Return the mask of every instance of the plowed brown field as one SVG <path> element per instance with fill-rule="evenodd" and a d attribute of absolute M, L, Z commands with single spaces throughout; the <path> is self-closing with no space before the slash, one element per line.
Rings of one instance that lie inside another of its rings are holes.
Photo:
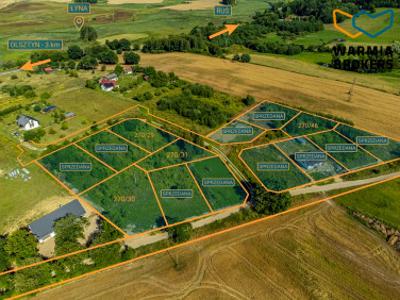
<path fill-rule="evenodd" d="M 351 218 L 340 208 L 331 203 L 326 203 L 307 210 L 300 211 L 233 232 L 164 254 L 139 261 L 131 265 L 100 273 L 77 282 L 38 295 L 35 299 L 75 299 L 240 299 L 394 299 L 400 294 L 400 262 L 398 254 L 379 237 Z"/>
<path fill-rule="evenodd" d="M 395 95 L 356 85 L 354 88 L 351 102 L 348 101 L 351 84 L 323 78 L 319 78 L 268 67 L 249 64 L 237 63 L 217 58 L 185 53 L 166 53 L 168 54 L 142 55 L 142 64 L 151 65 L 161 70 L 169 72 L 173 71 L 179 76 L 190 81 L 206 84 L 224 92 L 243 96 L 249 93 L 261 100 L 271 100 L 285 103 L 296 106 L 301 106 L 316 112 L 330 113 L 353 121 L 355 125 L 379 133 L 400 138 L 400 96 Z"/>

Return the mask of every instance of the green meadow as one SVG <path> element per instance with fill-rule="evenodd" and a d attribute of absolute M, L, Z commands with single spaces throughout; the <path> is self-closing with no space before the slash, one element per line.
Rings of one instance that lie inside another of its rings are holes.
<path fill-rule="evenodd" d="M 336 200 L 339 204 L 352 210 L 358 211 L 370 217 L 376 218 L 387 224 L 400 229 L 400 217 L 399 219 L 400 211 L 400 179 L 395 180 L 369 188 L 340 198 Z"/>
<path fill-rule="evenodd" d="M 188 33 L 193 27 L 211 22 L 235 21 L 242 22 L 249 20 L 254 11 L 263 10 L 266 6 L 266 0 L 251 0 L 241 1 L 234 9 L 233 17 L 215 17 L 213 9 L 180 11 L 160 8 L 167 6 L 184 2 L 167 0 L 160 4 L 133 4 L 111 5 L 100 4 L 93 6 L 91 14 L 85 17 L 85 24 L 93 26 L 97 30 L 100 42 L 108 38 L 112 39 L 123 34 L 133 40 L 144 38 L 148 36 L 167 36 L 173 34 Z M 29 56 L 29 52 L 7 51 L 7 40 L 12 39 L 63 39 L 66 47 L 71 44 L 80 44 L 78 32 L 73 23 L 74 15 L 68 14 L 66 8 L 66 3 L 28 1 L 14 4 L 0 10 L 0 61 L 4 61 L 21 58 L 23 59 Z"/>

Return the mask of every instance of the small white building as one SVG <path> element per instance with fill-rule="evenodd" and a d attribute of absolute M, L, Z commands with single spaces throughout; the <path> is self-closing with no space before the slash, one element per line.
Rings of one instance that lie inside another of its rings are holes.
<path fill-rule="evenodd" d="M 20 115 L 17 119 L 17 124 L 19 127 L 20 128 L 26 131 L 38 128 L 40 125 L 39 121 L 35 119 L 32 117 L 24 115 Z"/>

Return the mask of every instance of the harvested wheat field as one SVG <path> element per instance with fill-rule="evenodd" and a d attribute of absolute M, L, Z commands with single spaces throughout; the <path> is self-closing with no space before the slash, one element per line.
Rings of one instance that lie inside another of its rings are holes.
<path fill-rule="evenodd" d="M 333 203 L 325 203 L 315 207 L 283 216 L 232 232 L 163 254 L 139 261 L 131 265 L 100 273 L 62 287 L 39 294 L 35 299 L 115 299 L 116 294 L 121 299 L 312 299 L 394 299 L 400 294 L 400 262 L 398 254 L 379 237 L 351 218 Z"/>
<path fill-rule="evenodd" d="M 324 78 L 319 78 L 278 69 L 250 64 L 237 63 L 217 58 L 185 53 L 168 53 L 166 54 L 152 54 L 142 55 L 142 65 L 151 65 L 161 70 L 169 72 L 173 71 L 184 79 L 209 85 L 219 90 L 229 93 L 243 96 L 247 94 L 251 94 L 261 100 L 272 100 L 295 106 L 301 106 L 312 111 L 333 114 L 353 121 L 355 125 L 375 132 L 399 138 L 400 134 L 400 96 L 395 95 L 356 85 L 350 102 L 348 101 L 351 84 Z"/>
<path fill-rule="evenodd" d="M 185 1 L 185 3 L 169 6 L 167 6 L 160 9 L 168 9 L 180 11 L 196 10 L 200 10 L 212 8 L 217 5 L 222 1 L 219 0 L 195 0 L 191 1 Z"/>

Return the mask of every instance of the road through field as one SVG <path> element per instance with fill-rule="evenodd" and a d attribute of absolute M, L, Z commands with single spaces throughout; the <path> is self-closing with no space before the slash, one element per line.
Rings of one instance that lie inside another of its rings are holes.
<path fill-rule="evenodd" d="M 355 125 L 379 133 L 400 139 L 400 96 L 395 95 L 356 85 L 353 91 L 352 99 L 348 102 L 351 84 L 324 78 L 319 78 L 278 69 L 250 64 L 245 64 L 217 58 L 186 53 L 168 53 L 166 54 L 142 54 L 142 65 L 150 65 L 167 72 L 174 72 L 184 79 L 209 85 L 219 90 L 232 94 L 243 96 L 250 94 L 261 100 L 269 100 L 281 102 L 295 106 L 301 106 L 312 111 L 333 114 L 353 121 Z"/>
<path fill-rule="evenodd" d="M 321 185 L 316 185 L 303 188 L 294 189 L 290 191 L 290 195 L 294 196 L 312 193 L 317 193 L 326 192 L 334 190 L 343 189 L 353 187 L 370 184 L 376 182 L 382 181 L 395 176 L 400 176 L 400 172 L 395 172 L 388 174 L 379 176 L 366 179 L 347 181 L 336 182 L 331 184 Z"/>
<path fill-rule="evenodd" d="M 299 211 L 232 232 L 163 254 L 148 258 L 126 266 L 99 273 L 84 279 L 37 295 L 35 299 L 45 300 L 60 299 L 131 299 L 307 299 L 313 298 L 346 299 L 395 299 L 400 292 L 400 263 L 397 253 L 386 244 L 384 240 L 348 216 L 344 210 L 338 207 L 331 201 L 306 210 Z"/>

